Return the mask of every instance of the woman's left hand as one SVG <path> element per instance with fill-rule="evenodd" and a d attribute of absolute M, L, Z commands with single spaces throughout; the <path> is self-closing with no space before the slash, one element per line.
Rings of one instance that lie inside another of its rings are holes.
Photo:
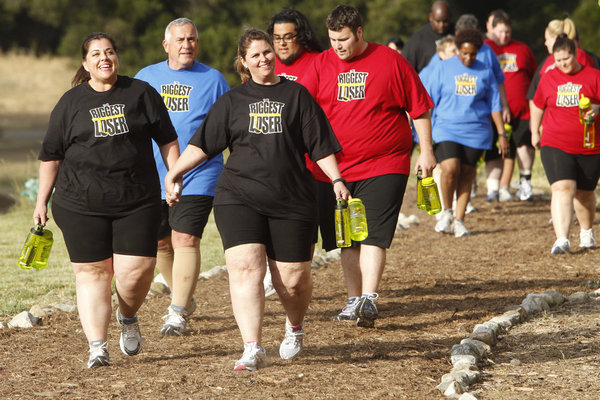
<path fill-rule="evenodd" d="M 343 181 L 337 181 L 333 186 L 334 194 L 335 192 L 336 199 L 340 199 L 341 198 L 347 201 L 352 198 L 352 197 L 349 191 L 346 187 Z"/>

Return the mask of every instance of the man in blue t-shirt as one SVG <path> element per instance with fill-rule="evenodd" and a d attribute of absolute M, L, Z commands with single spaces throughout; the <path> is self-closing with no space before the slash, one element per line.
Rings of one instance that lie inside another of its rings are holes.
<path fill-rule="evenodd" d="M 189 315 L 194 311 L 195 307 L 192 297 L 199 276 L 201 261 L 199 246 L 203 231 L 211 211 L 217 180 L 223 168 L 223 155 L 217 155 L 184 175 L 181 189 L 182 199 L 176 206 L 170 208 L 163 202 L 162 220 L 158 238 L 157 266 L 171 290 L 172 299 L 160 333 L 179 336 L 184 333 Z M 162 44 L 168 56 L 167 60 L 146 67 L 139 71 L 136 78 L 146 81 L 154 87 L 162 97 L 178 135 L 179 145 L 182 152 L 215 101 L 230 88 L 220 72 L 196 61 L 198 50 L 198 31 L 193 22 L 186 18 L 178 18 L 168 24 Z M 154 145 L 154 154 L 160 178 L 163 201 L 165 196 L 164 180 L 167 170 L 162 160 L 158 147 Z"/>

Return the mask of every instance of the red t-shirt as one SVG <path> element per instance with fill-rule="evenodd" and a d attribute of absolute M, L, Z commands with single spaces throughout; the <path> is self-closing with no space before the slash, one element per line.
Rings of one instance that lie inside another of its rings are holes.
<path fill-rule="evenodd" d="M 413 118 L 417 118 L 434 106 L 414 69 L 401 55 L 386 46 L 369 43 L 367 49 L 361 54 L 348 61 L 341 60 L 332 48 L 321 53 L 299 81 L 309 90 L 325 112 L 342 147 L 342 151 L 336 154 L 342 176 L 349 181 L 356 181 L 387 174 L 409 174 L 410 166 L 410 152 L 412 144 L 412 135 L 406 112 Z M 317 180 L 325 181 L 329 180 L 315 164 L 309 166 Z"/>
<path fill-rule="evenodd" d="M 595 121 L 596 141 L 594 149 L 583 149 L 583 133 L 584 127 L 579 120 L 579 99 L 582 94 L 590 99 L 593 104 L 600 104 L 600 71 L 590 66 L 584 66 L 581 70 L 574 74 L 565 74 L 557 68 L 551 69 L 542 76 L 533 100 L 537 107 L 545 110 L 542 122 L 543 127 L 541 139 L 541 146 L 547 146 L 554 147 L 571 154 L 600 154 L 600 142 L 598 117 Z"/>
<path fill-rule="evenodd" d="M 527 45 L 519 41 L 511 40 L 506 46 L 500 46 L 488 39 L 484 42 L 489 45 L 493 50 L 497 57 L 505 77 L 505 86 L 508 104 L 513 118 L 524 119 L 529 119 L 529 104 L 526 96 L 529 86 L 537 68 L 537 63 L 533 53 Z"/>
<path fill-rule="evenodd" d="M 315 52 L 310 52 L 304 51 L 301 56 L 297 59 L 290 65 L 284 64 L 278 59 L 276 59 L 275 73 L 280 76 L 282 76 L 289 80 L 294 81 L 301 77 L 319 54 Z"/>
<path fill-rule="evenodd" d="M 594 63 L 593 58 L 580 48 L 577 48 L 577 62 L 582 65 L 586 65 L 594 67 Z M 555 69 L 554 59 L 553 55 L 549 55 L 545 60 L 540 71 L 540 79 L 544 74 L 553 69 Z"/>

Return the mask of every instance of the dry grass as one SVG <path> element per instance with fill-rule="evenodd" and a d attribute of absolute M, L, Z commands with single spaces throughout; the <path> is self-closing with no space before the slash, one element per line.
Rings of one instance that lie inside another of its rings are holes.
<path fill-rule="evenodd" d="M 13 126 L 16 118 L 21 124 L 30 125 L 37 121 L 46 121 L 48 115 L 62 94 L 69 89 L 71 79 L 77 67 L 75 61 L 70 59 L 45 56 L 39 57 L 24 53 L 14 52 L 0 54 L 0 92 L 4 95 L 0 96 L 0 123 L 5 129 Z"/>

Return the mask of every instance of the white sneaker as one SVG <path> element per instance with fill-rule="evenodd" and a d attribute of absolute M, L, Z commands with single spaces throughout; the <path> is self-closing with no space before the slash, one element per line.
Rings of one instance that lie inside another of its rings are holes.
<path fill-rule="evenodd" d="M 174 336 L 180 336 L 185 333 L 187 322 L 187 314 L 175 311 L 171 305 L 168 309 L 168 314 L 162 317 L 165 322 L 160 332 L 162 334 Z"/>
<path fill-rule="evenodd" d="M 563 254 L 570 253 L 570 243 L 568 239 L 564 237 L 560 238 L 558 238 L 555 242 L 551 250 L 551 254 Z"/>
<path fill-rule="evenodd" d="M 137 316 L 132 318 L 133 322 L 128 323 L 124 321 L 119 309 L 117 309 L 116 314 L 118 323 L 122 331 L 120 337 L 120 348 L 125 355 L 132 356 L 137 354 L 141 351 L 142 343 L 142 338 L 137 319 Z"/>
<path fill-rule="evenodd" d="M 109 355 L 107 349 L 108 343 L 101 340 L 90 342 L 89 353 L 90 353 L 87 365 L 88 368 L 93 368 L 102 366 L 106 366 L 110 365 L 109 359 Z"/>
<path fill-rule="evenodd" d="M 593 230 L 592 228 L 588 229 L 581 229 L 580 232 L 580 242 L 579 247 L 582 248 L 593 248 L 595 245 L 595 240 Z"/>
<path fill-rule="evenodd" d="M 521 177 L 519 187 L 518 193 L 520 201 L 529 201 L 533 199 L 533 195 L 531 181 L 527 179 Z"/>
<path fill-rule="evenodd" d="M 455 219 L 452 225 L 452 233 L 453 231 L 455 237 L 458 238 L 465 236 L 470 234 L 468 230 L 466 228 L 464 224 L 463 220 Z"/>
<path fill-rule="evenodd" d="M 451 225 L 453 217 L 453 211 L 451 210 L 444 210 L 441 214 L 440 218 L 437 222 L 435 226 L 435 230 L 436 232 L 445 233 L 451 233 Z"/>
<path fill-rule="evenodd" d="M 296 329 L 288 324 L 286 320 L 285 331 L 285 336 L 280 346 L 279 353 L 281 358 L 285 360 L 290 360 L 297 356 L 302 349 L 304 332 L 303 330 L 304 326 L 304 322 L 301 323 L 299 328 Z"/>
<path fill-rule="evenodd" d="M 488 191 L 486 199 L 486 202 L 493 202 L 498 201 L 499 197 L 499 191 L 495 190 L 491 190 L 493 191 Z"/>
<path fill-rule="evenodd" d="M 265 276 L 263 282 L 264 290 L 265 294 L 265 298 L 274 295 L 276 292 L 272 282 L 272 279 L 268 263 L 267 261 L 267 267 Z"/>
<path fill-rule="evenodd" d="M 473 212 L 477 212 L 477 209 L 473 206 L 471 202 L 469 201 L 467 204 L 465 212 L 467 214 L 469 214 Z"/>
<path fill-rule="evenodd" d="M 357 308 L 359 303 L 360 297 L 352 297 L 348 299 L 346 304 L 343 308 L 340 313 L 333 317 L 333 321 L 357 321 Z"/>
<path fill-rule="evenodd" d="M 507 186 L 499 189 L 498 196 L 498 200 L 501 202 L 508 202 L 513 200 L 513 198 L 509 190 L 508 186 Z"/>
<path fill-rule="evenodd" d="M 234 370 L 243 370 L 254 371 L 260 368 L 266 367 L 268 365 L 266 353 L 265 348 L 260 346 L 255 342 L 244 343 L 244 352 L 241 358 L 235 363 Z"/>

